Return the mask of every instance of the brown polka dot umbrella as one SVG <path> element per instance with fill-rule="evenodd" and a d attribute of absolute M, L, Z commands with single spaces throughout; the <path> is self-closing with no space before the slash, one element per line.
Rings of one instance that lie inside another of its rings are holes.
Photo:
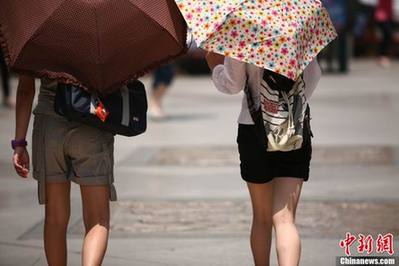
<path fill-rule="evenodd" d="M 83 85 L 86 89 L 107 93 L 119 88 L 124 82 L 141 76 L 161 63 L 181 55 L 186 49 L 186 24 L 173 0 L 17 0 L 0 0 L 0 42 L 8 64 L 12 71 L 29 74 L 39 77 L 55 78 L 63 82 Z"/>

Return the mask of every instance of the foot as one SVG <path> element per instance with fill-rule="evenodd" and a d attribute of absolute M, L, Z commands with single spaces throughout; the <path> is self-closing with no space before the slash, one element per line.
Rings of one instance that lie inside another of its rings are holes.
<path fill-rule="evenodd" d="M 380 57 L 378 61 L 379 64 L 384 68 L 390 68 L 391 66 L 391 60 L 387 57 Z"/>
<path fill-rule="evenodd" d="M 149 114 L 151 119 L 156 120 L 161 120 L 165 118 L 165 115 L 160 105 L 154 102 L 152 102 L 149 107 Z"/>

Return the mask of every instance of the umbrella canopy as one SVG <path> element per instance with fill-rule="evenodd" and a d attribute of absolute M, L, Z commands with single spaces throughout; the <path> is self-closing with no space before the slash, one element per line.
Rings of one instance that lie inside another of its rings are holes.
<path fill-rule="evenodd" d="M 173 0 L 23 0 L 0 0 L 0 42 L 10 69 L 16 72 L 26 73 L 41 77 L 55 78 L 63 82 L 81 85 L 91 90 L 107 93 L 119 88 L 122 84 L 131 79 L 137 78 L 161 63 L 180 55 L 186 51 L 186 24 Z"/>
<path fill-rule="evenodd" d="M 230 1 L 222 0 L 176 0 L 178 6 L 186 20 L 189 27 L 198 45 L 206 50 L 225 55 L 270 70 L 294 80 L 298 78 L 306 67 L 329 42 L 336 38 L 336 32 L 327 11 L 319 0 L 234 0 Z"/>

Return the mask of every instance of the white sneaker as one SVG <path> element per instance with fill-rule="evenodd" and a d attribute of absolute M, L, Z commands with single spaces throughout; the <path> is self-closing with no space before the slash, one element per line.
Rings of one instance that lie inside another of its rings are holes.
<path fill-rule="evenodd" d="M 149 111 L 149 115 L 151 119 L 156 121 L 163 120 L 165 117 L 165 115 L 161 108 L 152 106 L 153 107 L 150 107 Z"/>

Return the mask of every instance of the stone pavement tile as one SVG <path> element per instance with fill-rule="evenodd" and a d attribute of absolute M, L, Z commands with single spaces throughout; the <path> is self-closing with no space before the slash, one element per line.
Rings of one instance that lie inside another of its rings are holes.
<path fill-rule="evenodd" d="M 149 259 L 155 262 L 159 262 L 159 265 L 190 265 L 197 266 L 210 265 L 219 266 L 224 265 L 228 266 L 251 265 L 252 258 L 250 253 L 249 240 L 242 238 L 199 238 L 190 239 L 156 238 L 145 238 L 126 240 L 112 240 L 110 245 L 109 254 L 117 257 L 121 257 L 131 259 L 140 259 L 144 260 Z M 132 265 L 144 266 L 149 265 L 145 263 L 127 264 Z"/>
<path fill-rule="evenodd" d="M 148 166 L 146 167 L 121 167 L 116 170 L 115 183 L 120 199 L 137 198 L 171 199 L 198 198 L 248 198 L 248 192 L 245 184 L 241 179 L 238 167 L 190 167 Z M 399 200 L 399 182 L 397 182 L 399 170 L 399 166 L 370 166 L 348 165 L 343 166 L 315 165 L 311 169 L 311 175 L 309 181 L 304 184 L 303 188 L 302 199 L 328 200 L 337 198 L 343 200 Z"/>
<path fill-rule="evenodd" d="M 383 144 L 399 146 L 399 139 L 396 128 L 398 126 L 389 119 L 381 119 L 377 121 L 376 119 L 386 117 L 388 113 L 391 117 L 398 117 L 399 113 L 389 112 L 380 108 L 373 108 L 373 109 L 344 106 L 340 108 L 327 104 L 319 103 L 313 105 L 312 123 L 312 127 L 315 137 L 315 144 L 320 144 L 333 145 L 338 143 L 347 145 L 362 144 Z M 397 102 L 399 97 L 396 97 Z"/>
<path fill-rule="evenodd" d="M 224 200 L 146 201 L 131 200 L 118 202 L 112 210 L 111 229 L 113 233 L 113 237 L 120 238 L 143 236 L 187 237 L 222 237 L 246 235 L 250 231 L 251 217 L 251 204 L 246 200 Z M 348 231 L 365 233 L 373 235 L 390 233 L 396 236 L 399 232 L 399 226 L 397 222 L 399 207 L 398 202 L 352 201 L 301 201 L 298 209 L 296 222 L 303 237 L 340 238 Z M 83 230 L 79 226 L 69 231 L 78 235 L 83 235 Z M 384 217 L 383 221 L 380 217 Z"/>
<path fill-rule="evenodd" d="M 399 201 L 399 184 L 398 180 L 399 174 L 399 166 L 358 166 L 360 165 L 330 167 L 325 165 L 316 166 L 311 167 L 311 175 L 309 181 L 303 186 L 302 199 L 325 200 L 332 200 L 336 199 L 343 200 L 367 200 L 371 201 L 376 200 Z"/>
<path fill-rule="evenodd" d="M 163 265 L 184 266 L 188 265 L 193 266 L 242 266 L 253 265 L 252 258 L 250 251 L 249 238 L 245 237 L 233 238 L 194 238 L 190 239 L 168 238 L 153 238 L 116 239 L 111 239 L 107 257 L 113 263 L 103 265 L 113 265 L 123 260 L 127 261 L 126 265 L 142 266 Z M 307 266 L 335 266 L 335 256 L 341 256 L 344 254 L 338 245 L 339 240 L 333 239 L 302 238 L 302 256 L 300 265 Z M 271 253 L 271 265 L 277 266 L 277 262 L 274 241 L 273 241 Z M 398 240 L 395 245 L 399 244 Z"/>
<path fill-rule="evenodd" d="M 247 193 L 245 185 L 240 177 L 238 168 L 205 168 L 161 167 L 152 167 L 150 169 L 146 168 L 133 169 L 122 168 L 117 171 L 115 177 L 116 180 L 115 185 L 120 199 L 137 198 L 152 199 L 172 199 L 197 198 L 195 199 L 206 198 L 218 198 L 247 197 Z"/>
<path fill-rule="evenodd" d="M 0 240 L 0 266 L 19 266 L 32 265 L 36 265 L 37 262 L 41 261 L 44 256 L 43 250 L 41 245 L 33 245 L 21 242 L 4 242 L 4 240 Z"/>
<path fill-rule="evenodd" d="M 13 210 L 4 210 L 0 212 L 0 230 L 1 234 L 0 241 L 15 241 L 21 236 L 32 228 L 41 224 L 43 217 L 44 210 L 40 207 L 36 205 L 29 208 L 21 208 Z"/>
<path fill-rule="evenodd" d="M 39 206 L 37 199 L 37 193 L 36 182 L 33 180 L 28 180 L 20 178 L 14 175 L 6 176 L 2 176 L 0 175 L 0 235 L 1 235 L 0 239 L 3 241 L 15 240 L 24 232 L 35 224 L 42 220 L 44 212 L 43 206 Z"/>
<path fill-rule="evenodd" d="M 250 250 L 249 241 L 248 237 L 230 238 L 165 238 L 148 237 L 144 238 L 116 239 L 111 238 L 105 260 L 103 265 L 112 266 L 182 266 L 190 265 L 191 266 L 234 266 L 253 265 Z M 18 241 L 17 243 L 4 245 L 0 243 L 0 266 L 17 266 L 26 265 L 45 266 L 46 264 L 41 242 L 38 240 L 34 241 Z M 308 266 L 335 266 L 335 256 L 343 256 L 343 252 L 338 245 L 339 239 L 330 239 L 302 238 L 302 250 L 301 265 Z M 82 241 L 75 239 L 68 239 L 69 255 L 69 265 L 80 265 L 80 253 Z M 277 265 L 275 249 L 273 240 L 271 255 L 271 265 Z M 399 246 L 399 241 L 395 241 L 394 246 Z"/>
<path fill-rule="evenodd" d="M 0 242 L 0 266 L 23 266 L 27 265 L 38 266 L 46 266 L 47 264 L 44 252 L 42 240 L 29 240 L 25 241 L 16 241 L 8 243 Z M 163 265 L 169 265 L 161 261 L 144 258 L 136 258 L 131 256 L 119 257 L 114 255 L 108 250 L 106 257 L 104 261 L 103 265 L 117 266 L 140 265 L 156 266 Z M 81 252 L 82 240 L 78 239 L 68 239 L 68 265 L 81 265 Z M 131 253 L 127 248 L 124 252 Z M 113 244 L 111 239 L 110 245 Z M 119 249 L 123 246 L 119 245 Z"/>
<path fill-rule="evenodd" d="M 181 238 L 210 237 L 215 238 L 238 237 L 247 235 L 250 230 L 251 218 L 251 205 L 247 199 L 221 199 L 169 200 L 137 200 L 121 200 L 113 205 L 111 209 L 111 237 L 115 239 L 126 238 L 142 238 L 146 237 Z M 397 201 L 392 202 L 363 200 L 359 201 L 343 201 L 337 200 L 325 201 L 303 200 L 299 203 L 296 221 L 302 236 L 316 238 L 341 238 L 347 231 L 355 233 L 365 233 L 373 235 L 391 233 L 395 236 L 399 234 L 399 227 L 397 223 L 399 208 Z M 69 237 L 79 239 L 84 235 L 83 220 L 77 204 L 72 204 L 72 213 L 68 230 Z M 42 238 L 43 233 L 43 220 L 19 235 L 18 240 L 37 240 Z"/>
<path fill-rule="evenodd" d="M 117 161 L 116 168 L 124 167 L 149 166 L 171 166 L 194 167 L 237 167 L 239 164 L 239 153 L 236 145 L 200 145 L 184 146 L 178 145 L 174 146 L 170 145 L 158 147 L 149 146 L 137 148 L 123 160 Z M 399 146 L 387 145 L 351 145 L 343 145 L 325 146 L 315 145 L 312 150 L 313 157 L 312 162 L 313 165 L 337 165 L 341 166 L 352 165 L 374 166 L 379 165 L 393 165 L 398 164 L 394 155 L 399 154 Z"/>

